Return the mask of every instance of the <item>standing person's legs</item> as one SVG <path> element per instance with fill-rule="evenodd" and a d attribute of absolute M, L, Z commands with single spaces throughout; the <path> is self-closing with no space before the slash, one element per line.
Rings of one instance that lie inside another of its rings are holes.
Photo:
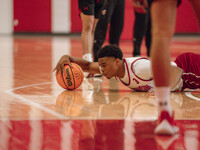
<path fill-rule="evenodd" d="M 105 0 L 83 0 L 85 1 L 79 0 L 79 9 L 81 10 L 81 14 L 80 14 L 82 22 L 82 31 L 81 36 L 83 51 L 83 59 L 85 59 L 89 61 L 92 61 L 92 56 L 91 54 L 93 46 L 94 36 L 94 32 L 100 13 L 104 10 L 102 10 L 104 6 L 105 2 Z"/>
<path fill-rule="evenodd" d="M 91 50 L 92 52 L 93 37 L 95 25 L 95 20 L 93 15 L 86 15 L 82 13 L 81 12 L 82 28 L 81 39 L 82 43 L 83 53 L 83 57 L 85 56 L 88 58 L 83 58 L 90 61 L 92 61 Z"/>
<path fill-rule="evenodd" d="M 133 35 L 133 48 L 134 46 L 133 52 L 133 56 L 140 56 L 140 50 L 141 44 L 143 40 L 144 34 L 145 36 L 147 21 L 147 14 L 145 13 L 139 13 L 135 11 L 134 10 L 135 14 L 135 19 Z"/>
<path fill-rule="evenodd" d="M 169 76 L 170 74 L 170 52 L 169 48 L 171 40 L 172 37 L 174 33 L 176 14 L 176 8 L 177 2 L 174 0 L 160 0 L 158 1 L 154 1 L 151 6 L 152 29 L 152 33 L 151 54 L 152 68 L 154 81 L 156 88 L 155 86 L 155 91 L 156 97 L 158 101 L 158 107 L 159 121 L 158 125 L 155 130 L 156 135 L 157 134 L 169 134 L 171 135 L 177 132 L 178 130 L 174 123 L 172 110 L 170 104 L 170 86 L 169 88 L 170 80 Z"/>
<path fill-rule="evenodd" d="M 125 1 L 123 0 L 116 0 L 113 2 L 117 3 L 114 5 L 116 5 L 114 9 L 114 11 L 111 18 L 110 23 L 109 41 L 110 44 L 114 44 L 119 45 L 119 42 L 121 34 L 123 29 L 124 23 L 124 15 Z"/>
<path fill-rule="evenodd" d="M 147 24 L 145 38 L 146 38 L 145 42 L 147 50 L 147 56 L 150 57 L 150 53 L 151 39 L 151 20 L 150 9 L 147 10 L 147 15 L 148 19 Z"/>
<path fill-rule="evenodd" d="M 107 0 L 106 9 L 106 13 L 105 15 L 101 15 L 97 24 L 94 35 L 94 43 L 93 48 L 94 62 L 97 62 L 98 60 L 97 55 L 99 50 L 102 46 L 105 41 L 107 30 L 111 15 L 112 15 L 112 7 L 113 3 L 111 2 L 114 0 Z"/>

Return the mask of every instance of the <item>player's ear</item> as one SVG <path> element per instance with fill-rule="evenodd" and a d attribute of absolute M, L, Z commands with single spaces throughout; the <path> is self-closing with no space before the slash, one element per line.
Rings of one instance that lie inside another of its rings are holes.
<path fill-rule="evenodd" d="M 120 64 L 121 60 L 119 58 L 115 58 L 117 59 L 115 60 L 117 64 Z"/>

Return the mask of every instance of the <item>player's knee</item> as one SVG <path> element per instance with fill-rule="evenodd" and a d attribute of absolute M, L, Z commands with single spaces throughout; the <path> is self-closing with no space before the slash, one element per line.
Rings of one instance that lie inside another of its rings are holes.
<path fill-rule="evenodd" d="M 93 22 L 88 22 L 84 24 L 83 29 L 84 31 L 88 32 L 92 32 L 93 30 Z"/>
<path fill-rule="evenodd" d="M 163 30 L 154 30 L 156 31 L 152 31 L 152 35 L 155 37 L 162 37 L 171 38 L 173 36 L 174 32 L 175 31 Z"/>
<path fill-rule="evenodd" d="M 173 36 L 174 32 L 174 28 L 171 26 L 169 26 L 165 25 L 167 26 L 161 25 L 157 26 L 157 27 L 152 29 L 152 35 L 155 36 L 166 37 L 171 38 Z"/>

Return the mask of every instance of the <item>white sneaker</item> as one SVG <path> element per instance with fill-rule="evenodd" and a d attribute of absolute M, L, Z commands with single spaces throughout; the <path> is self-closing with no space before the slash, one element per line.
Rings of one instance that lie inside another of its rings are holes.
<path fill-rule="evenodd" d="M 92 55 L 89 53 L 85 54 L 82 56 L 83 59 L 88 61 L 92 62 Z"/>
<path fill-rule="evenodd" d="M 92 55 L 89 53 L 85 54 L 82 56 L 83 59 L 88 61 L 92 62 Z M 87 77 L 89 76 L 89 72 L 84 72 L 84 76 Z"/>
<path fill-rule="evenodd" d="M 177 133 L 178 131 L 179 133 L 179 129 L 176 125 L 174 121 L 174 115 L 170 116 L 168 112 L 166 111 L 162 111 L 158 119 L 158 123 L 157 126 L 154 131 L 155 134 L 168 135 L 173 135 Z"/>

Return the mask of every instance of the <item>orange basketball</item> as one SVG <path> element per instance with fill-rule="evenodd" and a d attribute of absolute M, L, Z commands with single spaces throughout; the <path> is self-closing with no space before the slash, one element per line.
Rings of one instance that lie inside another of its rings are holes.
<path fill-rule="evenodd" d="M 65 65 L 64 67 L 63 74 L 57 73 L 56 75 L 56 79 L 58 83 L 61 87 L 65 89 L 72 90 L 77 88 L 82 84 L 84 76 L 83 72 L 80 66 L 75 63 L 71 63 L 73 67 L 72 67 L 69 65 Z"/>

